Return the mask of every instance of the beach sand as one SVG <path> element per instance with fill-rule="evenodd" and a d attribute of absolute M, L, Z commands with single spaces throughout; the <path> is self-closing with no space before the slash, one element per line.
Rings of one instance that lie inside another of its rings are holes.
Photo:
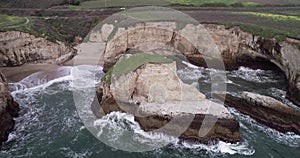
<path fill-rule="evenodd" d="M 9 83 L 10 82 L 18 82 L 27 77 L 37 72 L 42 71 L 53 71 L 57 69 L 62 66 L 60 66 L 55 64 L 23 64 L 25 65 L 14 67 L 0 67 L 0 71 L 5 75 Z"/>

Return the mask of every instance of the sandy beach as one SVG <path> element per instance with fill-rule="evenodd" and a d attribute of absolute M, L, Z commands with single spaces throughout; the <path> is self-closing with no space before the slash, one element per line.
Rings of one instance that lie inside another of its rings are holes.
<path fill-rule="evenodd" d="M 30 76 L 30 75 L 40 71 L 51 71 L 55 70 L 61 66 L 54 64 L 23 64 L 25 65 L 14 67 L 1 67 L 0 70 L 6 77 L 9 83 L 10 82 L 18 82 L 25 78 L 25 77 Z"/>

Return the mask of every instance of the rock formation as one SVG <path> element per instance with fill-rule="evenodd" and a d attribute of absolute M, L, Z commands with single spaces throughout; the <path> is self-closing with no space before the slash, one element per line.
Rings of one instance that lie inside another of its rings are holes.
<path fill-rule="evenodd" d="M 14 101 L 10 94 L 9 90 L 8 85 L 5 78 L 0 71 L 0 144 L 8 139 L 8 134 L 13 130 L 15 122 L 13 119 L 14 116 L 15 118 L 18 114 L 19 109 L 19 105 Z"/>
<path fill-rule="evenodd" d="M 249 33 L 244 32 L 238 27 L 234 27 L 230 29 L 226 29 L 223 25 L 218 25 L 208 24 L 203 26 L 209 31 L 219 48 L 222 54 L 223 60 L 228 69 L 236 68 L 237 66 L 242 65 L 258 67 L 263 67 L 266 65 L 267 61 L 271 62 L 281 69 L 285 74 L 287 78 L 289 86 L 288 89 L 288 98 L 300 107 L 300 41 L 298 40 L 287 38 L 284 42 L 279 42 L 274 39 L 267 39 L 260 37 L 255 36 Z M 192 63 L 203 65 L 200 63 L 203 59 L 197 59 L 197 55 L 195 58 L 192 56 L 188 57 Z"/>
<path fill-rule="evenodd" d="M 136 120 L 144 130 L 149 131 L 156 130 L 181 137 L 182 138 L 196 140 L 205 143 L 215 140 L 221 140 L 229 142 L 238 142 L 240 138 L 239 128 L 239 124 L 224 106 L 206 99 L 204 95 L 195 88 L 189 85 L 184 84 L 178 77 L 176 73 L 176 62 L 170 63 L 147 63 L 128 73 L 123 74 L 118 77 L 112 74 L 112 79 L 103 81 L 101 87 L 98 91 L 98 99 L 101 100 L 101 107 L 106 114 L 115 111 L 120 111 L 130 113 L 134 115 Z M 95 114 L 99 114 L 100 108 L 92 108 Z M 117 69 L 115 65 L 113 69 Z"/>
<path fill-rule="evenodd" d="M 225 104 L 236 109 L 241 112 L 245 114 L 250 116 L 258 122 L 284 133 L 289 132 L 293 132 L 300 135 L 300 113 L 295 111 L 294 109 L 273 98 L 266 96 L 261 95 L 248 92 L 243 92 L 242 97 L 238 97 L 227 94 L 225 101 Z"/>
<path fill-rule="evenodd" d="M 276 66 L 284 72 L 287 78 L 289 86 L 288 89 L 288 97 L 296 104 L 300 106 L 300 56 L 300 41 L 288 38 L 283 42 L 279 42 L 274 39 L 267 39 L 244 32 L 238 27 L 227 29 L 223 25 L 207 24 L 200 25 L 188 24 L 182 28 L 177 27 L 179 24 L 175 22 L 137 22 L 127 27 L 117 27 L 112 24 L 105 24 L 97 30 L 93 30 L 89 36 L 86 44 L 95 47 L 104 45 L 105 47 L 98 51 L 101 59 L 100 63 L 104 66 L 105 71 L 115 63 L 121 54 L 130 49 L 137 49 L 143 52 L 155 51 L 157 49 L 180 53 L 184 55 L 191 63 L 200 66 L 219 68 L 216 64 L 206 65 L 214 62 L 222 59 L 227 69 L 235 69 L 242 65 L 257 68 L 261 68 L 274 69 Z"/>
<path fill-rule="evenodd" d="M 11 66 L 19 66 L 25 63 L 32 62 L 43 62 L 56 63 L 60 64 L 70 59 L 75 55 L 76 51 L 64 45 L 63 43 L 59 42 L 54 43 L 42 38 L 37 38 L 32 35 L 25 33 L 13 31 L 7 32 L 0 32 L 0 67 Z"/>

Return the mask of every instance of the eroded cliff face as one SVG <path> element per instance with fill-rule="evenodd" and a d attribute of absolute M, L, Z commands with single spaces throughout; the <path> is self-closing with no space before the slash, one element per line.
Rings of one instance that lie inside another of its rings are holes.
<path fill-rule="evenodd" d="M 270 66 L 270 62 L 274 64 L 284 72 L 287 78 L 289 86 L 288 91 L 288 97 L 298 105 L 300 105 L 300 41 L 288 38 L 283 42 L 279 43 L 274 39 L 267 39 L 255 36 L 249 33 L 243 32 L 239 27 L 235 27 L 228 29 L 221 25 L 209 24 L 197 25 L 189 24 L 177 31 L 176 23 L 172 22 L 146 22 L 126 28 L 117 28 L 113 31 L 114 26 L 111 26 L 109 31 L 102 31 L 108 29 L 103 29 L 98 32 L 93 32 L 90 36 L 88 44 L 92 46 L 95 43 L 99 45 L 103 42 L 106 47 L 100 51 L 102 62 L 105 70 L 114 65 L 119 58 L 121 54 L 130 49 L 137 49 L 143 52 L 154 52 L 158 49 L 171 51 L 183 54 L 191 63 L 199 66 L 219 68 L 215 61 L 223 60 L 226 69 L 235 69 L 242 65 L 257 68 L 275 68 L 274 66 Z M 110 38 L 102 38 L 105 36 Z M 103 37 L 101 38 L 94 38 L 96 37 Z M 103 27 L 107 27 L 105 24 Z"/>
<path fill-rule="evenodd" d="M 101 109 L 106 113 L 117 111 L 126 112 L 134 115 L 136 120 L 144 130 L 149 131 L 158 130 L 161 132 L 181 137 L 181 138 L 194 140 L 206 143 L 216 140 L 222 140 L 228 142 L 237 143 L 240 139 L 239 124 L 225 107 L 221 104 L 216 103 L 206 99 L 205 95 L 200 92 L 194 87 L 183 83 L 176 74 L 176 62 L 170 63 L 158 63 L 152 64 L 148 63 L 141 66 L 137 69 L 131 72 L 124 74 L 118 78 L 113 75 L 111 80 L 102 82 L 101 87 L 97 92 L 98 99 L 101 101 L 101 107 L 92 106 L 93 111 L 96 115 L 100 114 Z M 113 71 L 117 71 L 116 65 Z M 205 123 L 205 127 L 201 126 Z"/>
<path fill-rule="evenodd" d="M 287 78 L 289 86 L 288 91 L 288 97 L 298 105 L 300 106 L 300 45 L 300 41 L 298 40 L 288 38 L 283 42 L 279 43 L 274 39 L 267 39 L 260 37 L 255 36 L 249 33 L 243 32 L 239 27 L 235 27 L 227 30 L 224 26 L 220 25 L 207 24 L 203 26 L 209 31 L 221 52 L 224 63 L 228 69 L 233 69 L 240 65 L 253 66 L 253 67 L 264 68 L 267 60 L 273 63 L 279 67 L 285 74 Z M 199 62 L 197 62 L 197 58 L 190 57 L 190 60 L 195 64 L 202 64 Z"/>
<path fill-rule="evenodd" d="M 19 105 L 15 102 L 10 94 L 10 93 L 7 82 L 3 74 L 0 71 L 0 144 L 8 139 L 8 134 L 13 130 L 15 122 L 12 117 L 16 117 L 18 114 L 19 109 Z"/>
<path fill-rule="evenodd" d="M 34 62 L 40 62 L 57 63 L 59 64 L 64 62 L 73 57 L 76 52 L 74 49 L 68 47 L 60 42 L 54 43 L 47 40 L 43 38 L 37 38 L 32 35 L 25 33 L 13 31 L 7 32 L 0 32 L 0 67 L 11 66 L 19 66 L 25 63 Z"/>

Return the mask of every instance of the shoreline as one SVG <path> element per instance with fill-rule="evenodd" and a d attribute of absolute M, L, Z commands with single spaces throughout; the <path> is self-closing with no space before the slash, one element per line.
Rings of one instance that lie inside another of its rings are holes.
<path fill-rule="evenodd" d="M 14 67 L 0 67 L 0 71 L 5 75 L 8 82 L 18 82 L 27 77 L 37 72 L 46 71 L 53 71 L 61 67 L 65 66 L 65 65 L 47 64 L 23 64 L 25 65 Z"/>

